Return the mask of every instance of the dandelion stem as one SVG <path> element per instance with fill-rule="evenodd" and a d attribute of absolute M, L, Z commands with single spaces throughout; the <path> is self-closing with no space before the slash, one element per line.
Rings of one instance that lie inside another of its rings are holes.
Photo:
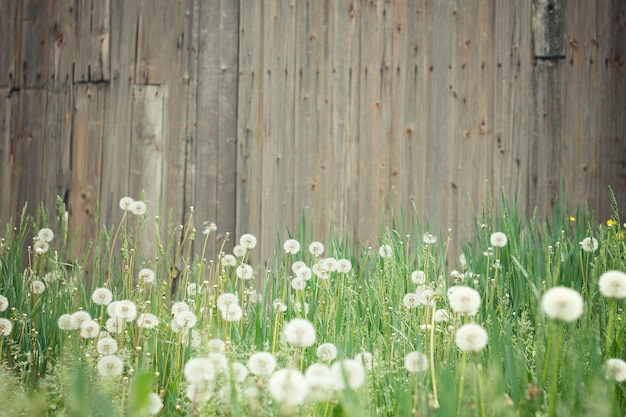
<path fill-rule="evenodd" d="M 616 301 L 615 298 L 609 298 L 609 315 L 607 327 L 606 331 L 605 354 L 606 358 L 610 356 L 609 350 L 612 342 L 613 324 L 615 312 L 615 305 Z"/>
<path fill-rule="evenodd" d="M 461 361 L 460 379 L 459 386 L 459 390 L 457 402 L 457 415 L 460 415 L 465 382 L 466 365 L 467 359 L 467 353 L 463 350 Z"/>
<path fill-rule="evenodd" d="M 434 314 L 431 314 L 430 345 L 430 364 L 432 385 L 433 395 L 433 400 L 434 404 L 438 407 L 438 397 L 436 377 L 436 372 L 434 359 L 435 351 L 434 353 L 435 343 L 434 344 L 435 336 L 435 325 Z M 436 305 L 436 300 L 433 299 L 433 304 L 430 311 L 435 311 Z"/>
<path fill-rule="evenodd" d="M 552 367 L 552 372 L 550 384 L 549 398 L 548 405 L 549 409 L 548 416 L 554 416 L 555 414 L 557 391 L 558 393 L 558 381 L 559 365 L 561 352 L 562 334 L 560 326 L 556 325 L 550 327 L 552 332 L 556 332 L 556 335 L 551 335 L 556 338 L 554 345 L 554 351 Z"/>
<path fill-rule="evenodd" d="M 113 254 L 117 239 L 119 235 L 120 230 L 126 219 L 128 211 L 125 210 L 111 242 L 111 247 L 109 252 L 109 256 L 107 264 L 107 282 L 110 288 L 111 284 L 110 278 L 111 274 L 111 267 Z"/>

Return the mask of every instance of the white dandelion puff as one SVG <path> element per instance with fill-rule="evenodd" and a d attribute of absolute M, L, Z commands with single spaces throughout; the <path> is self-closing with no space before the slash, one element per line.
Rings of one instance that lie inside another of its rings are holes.
<path fill-rule="evenodd" d="M 457 286 L 453 287 L 450 287 L 448 291 L 448 297 L 451 309 L 458 314 L 469 316 L 473 316 L 476 315 L 481 304 L 481 298 L 479 292 L 472 288 L 464 286 Z"/>
<path fill-rule="evenodd" d="M 567 322 L 571 322 L 576 320 L 579 318 L 583 311 L 584 302 L 582 296 L 577 291 L 570 288 L 557 286 L 549 289 L 542 297 L 541 306 L 545 314 L 552 319 Z"/>
<path fill-rule="evenodd" d="M 294 369 L 286 368 L 277 371 L 272 375 L 268 382 L 268 390 L 273 399 L 277 402 L 292 405 L 297 405 L 301 404 L 305 401 L 308 391 L 308 385 L 306 380 L 300 372 Z"/>
<path fill-rule="evenodd" d="M 239 243 L 242 246 L 246 249 L 249 250 L 253 249 L 257 244 L 257 238 L 253 235 L 249 233 L 247 233 L 240 236 Z"/>
<path fill-rule="evenodd" d="M 94 303 L 98 305 L 108 305 L 112 302 L 113 296 L 112 292 L 107 288 L 100 287 L 102 288 L 96 288 L 92 294 L 91 298 Z"/>
<path fill-rule="evenodd" d="M 319 359 L 323 362 L 331 362 L 336 358 L 338 353 L 337 348 L 334 344 L 329 342 L 326 342 L 319 345 L 316 350 L 316 354 Z"/>
<path fill-rule="evenodd" d="M 121 375 L 124 367 L 123 362 L 120 358 L 114 355 L 106 355 L 99 359 L 97 363 L 97 369 L 101 376 L 108 377 L 115 377 Z"/>
<path fill-rule="evenodd" d="M 605 366 L 605 378 L 610 381 L 621 382 L 626 381 L 626 362 L 621 359 L 611 358 L 606 361 Z"/>
<path fill-rule="evenodd" d="M 316 334 L 312 323 L 306 319 L 296 318 L 287 323 L 284 328 L 284 335 L 287 342 L 293 345 L 303 347 L 309 347 L 315 342 Z"/>
<path fill-rule="evenodd" d="M 318 241 L 313 241 L 309 246 L 309 252 L 313 255 L 317 257 L 321 256 L 323 254 L 324 250 L 325 249 L 323 244 L 322 243 Z"/>
<path fill-rule="evenodd" d="M 43 228 L 39 230 L 38 234 L 38 238 L 48 243 L 49 243 L 53 240 L 54 236 L 54 232 L 49 228 Z"/>
<path fill-rule="evenodd" d="M 114 338 L 108 337 L 102 337 L 97 340 L 96 348 L 98 353 L 104 355 L 111 355 L 117 352 L 118 348 L 118 343 Z"/>
<path fill-rule="evenodd" d="M 4 318 L 0 318 L 0 335 L 5 336 L 10 336 L 13 328 L 12 322 L 8 319 Z"/>
<path fill-rule="evenodd" d="M 250 356 L 247 364 L 249 369 L 252 374 L 258 376 L 269 375 L 273 372 L 276 367 L 276 359 L 271 353 L 267 352 L 256 352 Z"/>
<path fill-rule="evenodd" d="M 283 247 L 285 253 L 290 254 L 296 254 L 300 251 L 301 247 L 300 243 L 297 240 L 293 239 L 289 239 L 284 242 Z"/>
<path fill-rule="evenodd" d="M 428 357 L 420 352 L 414 351 L 408 353 L 405 357 L 404 363 L 405 369 L 412 373 L 417 373 L 426 371 L 428 367 Z"/>
<path fill-rule="evenodd" d="M 455 339 L 457 346 L 461 351 L 468 352 L 478 352 L 484 349 L 488 342 L 488 335 L 484 328 L 477 324 L 472 323 L 461 326 L 456 332 Z"/>
<path fill-rule="evenodd" d="M 615 270 L 604 272 L 599 278 L 598 285 L 599 290 L 602 295 L 608 298 L 612 298 L 621 299 L 626 297 L 626 273 Z"/>
<path fill-rule="evenodd" d="M 133 207 L 134 201 L 131 197 L 125 196 L 120 199 L 119 204 L 120 208 L 125 211 L 131 211 L 132 207 Z"/>
<path fill-rule="evenodd" d="M 492 246 L 497 247 L 503 247 L 507 245 L 508 239 L 506 235 L 502 232 L 494 232 L 490 237 L 490 242 Z"/>
<path fill-rule="evenodd" d="M 598 249 L 599 245 L 598 240 L 592 237 L 586 237 L 580 242 L 580 246 L 583 251 L 588 252 L 594 252 Z"/>

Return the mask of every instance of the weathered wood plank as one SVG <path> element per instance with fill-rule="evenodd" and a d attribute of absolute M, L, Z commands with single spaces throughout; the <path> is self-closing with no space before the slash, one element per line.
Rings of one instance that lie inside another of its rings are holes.
<path fill-rule="evenodd" d="M 0 188 L 5 196 L 12 196 L 12 178 L 14 167 L 14 156 L 12 146 L 11 133 L 13 109 L 10 93 L 10 88 L 0 88 Z M 0 201 L 0 222 L 8 223 L 9 217 L 14 216 L 14 205 L 18 201 L 12 201 L 12 198 L 2 198 Z"/>
<path fill-rule="evenodd" d="M 4 51 L 0 55 L 0 88 L 15 87 L 21 84 L 17 84 L 18 67 L 21 43 L 21 28 L 22 22 L 21 15 L 21 8 L 24 2 L 10 1 L 0 3 L 0 34 L 0 51 Z"/>
<path fill-rule="evenodd" d="M 241 233 L 249 233 L 259 234 L 258 228 L 261 223 L 262 186 L 261 169 L 262 165 L 261 160 L 263 153 L 263 109 L 262 102 L 265 87 L 264 83 L 265 73 L 263 52 L 265 23 L 263 17 L 265 13 L 263 2 L 250 2 L 240 9 L 240 30 L 239 34 L 240 44 L 239 54 L 238 113 L 237 142 L 236 233 L 232 238 L 236 241 Z"/>
<path fill-rule="evenodd" d="M 111 36 L 110 32 L 111 6 L 110 0 L 76 0 L 76 34 L 77 52 L 75 56 L 75 68 L 74 79 L 79 82 L 89 82 L 110 80 L 110 60 Z M 131 38 L 125 41 L 130 43 Z"/>
<path fill-rule="evenodd" d="M 49 90 L 61 92 L 72 92 L 72 83 L 74 82 L 75 60 L 75 56 L 79 59 L 89 51 L 84 51 L 79 45 L 81 34 L 77 34 L 77 26 L 81 17 L 77 17 L 76 0 L 58 0 L 55 5 L 51 14 L 51 20 L 49 36 L 49 80 Z"/>
<path fill-rule="evenodd" d="M 48 72 L 47 51 L 50 46 L 49 25 L 48 19 L 50 11 L 51 3 L 32 0 L 25 0 L 23 4 L 21 20 L 20 55 L 18 63 L 16 82 L 13 86 L 25 88 L 39 88 L 44 87 L 48 79 Z"/>
<path fill-rule="evenodd" d="M 156 209 L 163 196 L 163 153 L 165 142 L 165 131 L 169 122 L 166 111 L 168 98 L 168 86 L 136 85 L 132 89 L 132 116 L 130 153 L 132 157 L 130 168 L 129 189 L 131 195 L 138 199 L 143 195 L 148 206 L 149 214 L 148 218 L 152 220 L 156 214 Z M 148 221 L 138 245 L 140 255 L 146 258 L 155 253 L 155 225 L 154 221 Z"/>
<path fill-rule="evenodd" d="M 237 98 L 236 93 L 237 77 L 238 7 L 236 2 L 224 1 L 216 1 L 212 3 L 200 3 L 199 17 L 197 86 L 198 92 L 195 104 L 197 108 L 197 121 L 193 148 L 189 156 L 193 167 L 190 171 L 193 183 L 192 193 L 197 227 L 201 230 L 203 221 L 215 221 L 219 229 L 217 240 L 211 239 L 207 248 L 208 254 L 213 257 L 227 231 L 234 237 L 235 227 L 236 144 L 235 135 L 236 130 Z M 232 249 L 232 239 L 225 248 Z"/>
<path fill-rule="evenodd" d="M 105 111 L 105 104 L 108 88 L 103 84 L 77 84 L 74 88 L 75 103 L 72 121 L 71 174 L 71 182 L 68 203 L 70 214 L 70 233 L 72 237 L 77 236 L 76 247 L 81 252 L 86 248 L 89 241 L 98 239 L 99 225 L 96 220 L 95 215 L 100 196 L 102 150 L 104 141 Z M 87 263 L 85 273 L 88 282 L 91 277 L 91 263 Z"/>

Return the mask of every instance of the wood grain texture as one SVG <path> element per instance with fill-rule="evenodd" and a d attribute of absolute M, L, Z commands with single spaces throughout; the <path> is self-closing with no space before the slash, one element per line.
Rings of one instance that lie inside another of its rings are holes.
<path fill-rule="evenodd" d="M 52 205 L 57 194 L 70 199 L 70 211 L 84 214 L 99 205 L 102 228 L 120 220 L 119 198 L 128 195 L 149 201 L 151 226 L 158 207 L 175 224 L 184 224 L 194 205 L 194 227 L 201 232 L 204 220 L 218 223 L 218 239 L 209 243 L 210 258 L 229 232 L 228 252 L 243 233 L 253 233 L 260 239 L 251 259 L 261 270 L 278 242 L 296 231 L 303 213 L 315 232 L 306 239 L 322 239 L 332 230 L 349 234 L 375 247 L 382 237 L 380 223 L 403 210 L 406 222 L 415 214 L 435 233 L 451 228 L 455 245 L 471 231 L 473 211 L 504 190 L 526 214 L 549 215 L 563 198 L 573 207 L 587 205 L 602 221 L 610 216 L 609 185 L 615 192 L 622 216 L 626 217 L 626 41 L 626 5 L 619 0 L 574 3 L 555 0 L 541 0 L 529 1 L 394 0 L 266 1 L 195 0 L 22 1 L 0 3 L 0 171 L 0 219 L 18 215 L 24 203 Z M 90 137 L 89 148 L 78 137 Z M 199 254 L 202 246 L 196 242 L 193 253 Z M 155 251 L 146 239 L 146 251 Z"/>

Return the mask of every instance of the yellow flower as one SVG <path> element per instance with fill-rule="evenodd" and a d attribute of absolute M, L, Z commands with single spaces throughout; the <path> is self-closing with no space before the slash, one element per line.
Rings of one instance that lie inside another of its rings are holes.
<path fill-rule="evenodd" d="M 608 219 L 606 222 L 607 226 L 611 227 L 612 226 L 616 225 L 618 223 L 616 222 L 612 219 Z"/>
<path fill-rule="evenodd" d="M 568 219 L 568 220 L 572 222 L 576 221 L 576 218 L 575 217 L 570 215 Z"/>

